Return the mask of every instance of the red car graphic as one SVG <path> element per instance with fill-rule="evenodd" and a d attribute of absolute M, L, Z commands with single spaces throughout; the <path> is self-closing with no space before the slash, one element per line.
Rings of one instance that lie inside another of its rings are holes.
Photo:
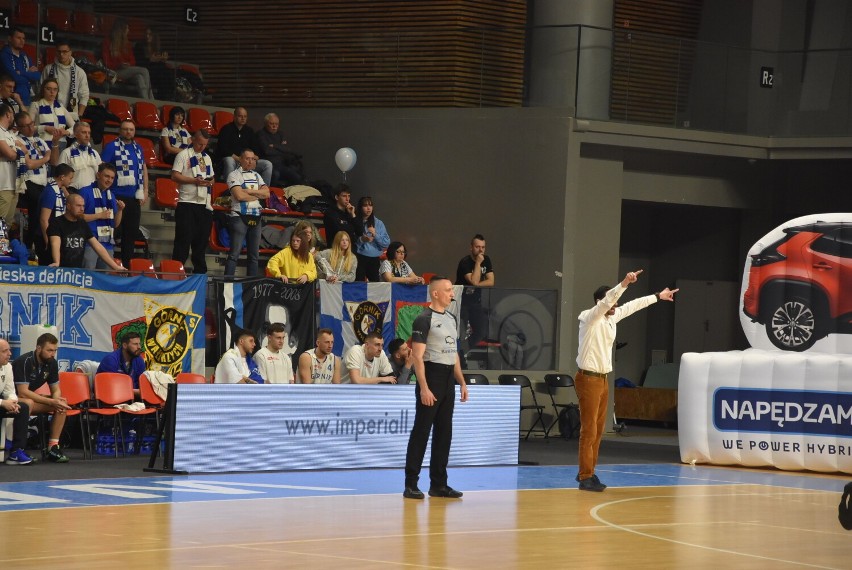
<path fill-rule="evenodd" d="M 743 299 L 743 311 L 753 321 L 764 325 L 770 341 L 779 349 L 791 351 L 805 351 L 820 339 L 832 333 L 852 333 L 852 223 L 832 222 L 816 222 L 784 229 L 784 236 L 751 257 L 748 283 Z"/>

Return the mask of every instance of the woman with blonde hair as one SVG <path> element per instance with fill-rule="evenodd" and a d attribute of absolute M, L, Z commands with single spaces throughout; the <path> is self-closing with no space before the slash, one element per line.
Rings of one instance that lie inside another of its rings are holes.
<path fill-rule="evenodd" d="M 303 284 L 317 279 L 317 268 L 313 257 L 310 252 L 310 239 L 305 231 L 299 232 L 294 231 L 290 238 L 289 244 L 270 259 L 267 265 L 267 271 L 270 277 L 279 278 L 285 283 Z"/>
<path fill-rule="evenodd" d="M 152 92 L 149 73 L 146 68 L 137 66 L 129 36 L 130 26 L 124 18 L 117 18 L 114 23 L 111 32 L 103 41 L 102 57 L 105 65 L 116 72 L 118 79 L 128 82 L 133 80 L 137 87 L 139 97 L 148 100 L 153 100 L 154 96 Z"/>
<path fill-rule="evenodd" d="M 331 248 L 319 252 L 316 256 L 316 261 L 319 278 L 324 279 L 329 283 L 344 282 L 349 283 L 354 281 L 357 267 L 357 257 L 352 253 L 351 239 L 348 233 L 340 230 L 335 236 Z"/>

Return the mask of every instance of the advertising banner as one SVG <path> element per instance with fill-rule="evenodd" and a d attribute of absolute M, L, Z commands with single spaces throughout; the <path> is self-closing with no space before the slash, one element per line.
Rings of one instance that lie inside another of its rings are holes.
<path fill-rule="evenodd" d="M 751 349 L 743 352 L 684 354 L 681 362 L 678 398 L 679 433 L 681 457 L 684 462 L 762 466 L 773 466 L 780 469 L 852 473 L 852 356 L 844 355 L 784 353 Z"/>
<path fill-rule="evenodd" d="M 192 473 L 316 469 L 403 467 L 415 413 L 414 385 L 278 385 L 213 384 L 213 385 L 176 385 L 173 469 Z M 449 466 L 518 464 L 520 388 L 516 386 L 470 386 L 470 401 L 460 404 L 457 390 L 453 421 L 453 438 Z M 229 401 L 229 409 L 224 414 L 219 403 Z M 423 463 L 429 465 L 429 449 Z"/>
<path fill-rule="evenodd" d="M 678 399 L 679 432 L 681 456 L 684 462 L 773 466 L 781 469 L 852 473 L 852 324 L 852 213 L 824 213 L 795 218 L 768 232 L 750 248 L 745 264 L 739 312 L 743 329 L 752 349 L 743 352 L 684 354 L 681 360 Z"/>
<path fill-rule="evenodd" d="M 231 347 L 236 334 L 242 329 L 246 329 L 255 335 L 259 348 L 266 345 L 266 329 L 269 324 L 278 322 L 283 324 L 287 335 L 283 351 L 293 357 L 314 346 L 315 338 L 315 292 L 313 282 L 302 285 L 286 284 L 279 280 L 263 278 L 241 280 L 237 282 L 216 281 L 219 355 L 223 353 Z"/>
<path fill-rule="evenodd" d="M 408 285 L 396 283 L 342 283 L 330 284 L 325 281 L 320 281 L 320 327 L 330 329 L 334 332 L 335 344 L 333 351 L 337 356 L 342 356 L 351 346 L 362 343 L 369 332 L 378 329 L 382 331 L 385 347 L 395 338 L 410 339 L 412 322 L 429 303 L 427 285 Z M 460 303 L 455 302 L 448 309 L 455 315 L 457 323 Z M 460 299 L 463 286 L 453 286 L 455 299 Z"/>
<path fill-rule="evenodd" d="M 78 362 L 89 360 L 98 362 L 117 347 L 116 339 L 131 330 L 141 334 L 148 369 L 159 370 L 175 375 L 180 372 L 204 373 L 205 338 L 203 334 L 206 276 L 190 276 L 183 280 L 160 280 L 142 276 L 128 277 L 76 269 L 14 265 L 0 266 L 0 332 L 11 344 L 14 356 L 33 350 L 36 346 L 21 346 L 21 330 L 24 325 L 52 325 L 58 327 L 59 350 L 57 359 L 61 370 L 74 370 Z"/>

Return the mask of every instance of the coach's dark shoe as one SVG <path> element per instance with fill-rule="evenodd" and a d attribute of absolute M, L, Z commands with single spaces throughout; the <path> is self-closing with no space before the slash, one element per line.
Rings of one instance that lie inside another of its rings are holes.
<path fill-rule="evenodd" d="M 429 492 L 430 497 L 451 498 L 461 498 L 463 495 L 463 493 L 452 488 L 448 486 L 443 486 L 439 487 L 431 488 L 430 487 Z"/>
<path fill-rule="evenodd" d="M 607 486 L 600 481 L 596 474 L 593 474 L 591 477 L 596 483 L 600 485 L 605 489 Z M 575 477 L 575 481 L 580 482 L 579 474 Z"/>
<path fill-rule="evenodd" d="M 416 486 L 408 487 L 408 486 L 404 488 L 403 496 L 404 498 L 421 500 L 425 498 L 424 493 Z"/>
<path fill-rule="evenodd" d="M 602 484 L 594 475 L 590 477 L 579 481 L 579 490 L 587 491 L 600 492 L 605 491 L 606 485 Z"/>

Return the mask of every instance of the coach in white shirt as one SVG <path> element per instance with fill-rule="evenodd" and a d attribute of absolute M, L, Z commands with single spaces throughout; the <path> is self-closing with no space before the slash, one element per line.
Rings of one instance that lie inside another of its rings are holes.
<path fill-rule="evenodd" d="M 676 290 L 665 289 L 658 293 L 638 298 L 619 307 L 618 301 L 629 285 L 636 282 L 642 270 L 627 273 L 622 282 L 612 288 L 605 286 L 599 287 L 594 293 L 595 306 L 579 314 L 579 347 L 577 363 L 579 369 L 575 377 L 575 386 L 580 408 L 581 426 L 578 457 L 579 471 L 576 478 L 580 490 L 602 492 L 606 487 L 594 473 L 605 420 L 608 397 L 608 375 L 612 370 L 612 349 L 616 335 L 616 324 L 622 319 L 660 300 L 673 301 Z"/>

